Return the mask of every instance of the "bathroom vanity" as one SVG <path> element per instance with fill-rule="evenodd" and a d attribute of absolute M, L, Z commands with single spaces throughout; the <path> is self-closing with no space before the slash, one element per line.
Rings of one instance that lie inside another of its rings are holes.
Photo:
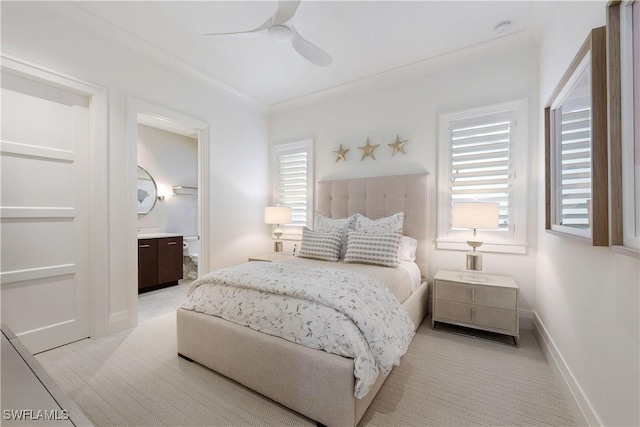
<path fill-rule="evenodd" d="M 178 284 L 178 280 L 183 279 L 183 236 L 170 233 L 158 233 L 154 234 L 138 234 L 138 292 L 140 293 Z"/>

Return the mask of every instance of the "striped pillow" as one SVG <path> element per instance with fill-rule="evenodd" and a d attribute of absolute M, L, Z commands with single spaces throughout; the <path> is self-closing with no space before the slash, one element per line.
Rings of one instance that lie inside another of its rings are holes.
<path fill-rule="evenodd" d="M 398 254 L 399 246 L 403 232 L 399 230 L 389 233 L 375 234 L 371 234 L 355 231 L 349 231 L 348 235 L 347 248 L 346 254 L 344 260 L 345 263 L 357 263 L 378 265 L 395 268 L 399 266 Z"/>
<path fill-rule="evenodd" d="M 317 259 L 334 262 L 338 260 L 340 252 L 341 232 L 331 232 L 325 233 L 313 231 L 304 226 L 303 230 L 302 239 L 298 256 L 300 257 Z"/>

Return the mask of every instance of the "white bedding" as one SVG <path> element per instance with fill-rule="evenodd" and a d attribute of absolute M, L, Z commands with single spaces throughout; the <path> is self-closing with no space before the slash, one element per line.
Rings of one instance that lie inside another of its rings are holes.
<path fill-rule="evenodd" d="M 414 262 L 402 261 L 398 268 L 393 268 L 364 264 L 337 262 L 331 262 L 299 257 L 290 257 L 276 262 L 322 267 L 327 267 L 364 274 L 372 277 L 378 280 L 384 284 L 389 288 L 400 303 L 403 303 L 408 296 L 419 287 L 421 280 L 421 275 L 419 267 Z"/>
<path fill-rule="evenodd" d="M 356 385 L 354 393 L 356 398 L 365 397 L 381 371 L 385 375 L 397 364 L 406 351 L 414 333 L 414 326 L 407 313 L 387 286 L 374 278 L 352 271 L 345 271 L 333 268 L 304 265 L 295 262 L 285 263 L 251 262 L 210 273 L 195 281 L 191 286 L 183 308 L 217 316 L 241 325 L 303 345 L 354 359 Z"/>

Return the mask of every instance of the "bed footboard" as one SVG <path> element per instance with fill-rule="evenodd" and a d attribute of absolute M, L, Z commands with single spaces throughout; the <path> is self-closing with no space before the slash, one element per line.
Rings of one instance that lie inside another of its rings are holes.
<path fill-rule="evenodd" d="M 367 395 L 359 400 L 354 397 L 354 363 L 352 359 L 309 348 L 241 326 L 217 317 L 178 308 L 177 315 L 177 345 L 179 355 L 199 363 L 246 386 L 251 389 L 317 422 L 330 427 L 356 426 L 382 386 L 387 376 L 381 375 Z M 417 327 L 426 314 L 427 284 L 423 283 L 403 304 Z"/>

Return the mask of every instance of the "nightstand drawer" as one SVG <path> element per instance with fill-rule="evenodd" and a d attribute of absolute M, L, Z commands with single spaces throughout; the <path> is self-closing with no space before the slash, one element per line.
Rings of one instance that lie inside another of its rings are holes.
<path fill-rule="evenodd" d="M 512 332 L 517 332 L 517 312 L 515 311 L 492 308 L 443 300 L 437 300 L 434 309 L 434 317 L 467 324 L 480 326 Z"/>
<path fill-rule="evenodd" d="M 517 306 L 517 291 L 514 289 L 509 289 L 480 285 L 464 284 L 440 280 L 438 279 L 435 294 L 435 298 L 445 300 L 482 306 L 499 308 L 507 310 L 516 310 Z"/>

